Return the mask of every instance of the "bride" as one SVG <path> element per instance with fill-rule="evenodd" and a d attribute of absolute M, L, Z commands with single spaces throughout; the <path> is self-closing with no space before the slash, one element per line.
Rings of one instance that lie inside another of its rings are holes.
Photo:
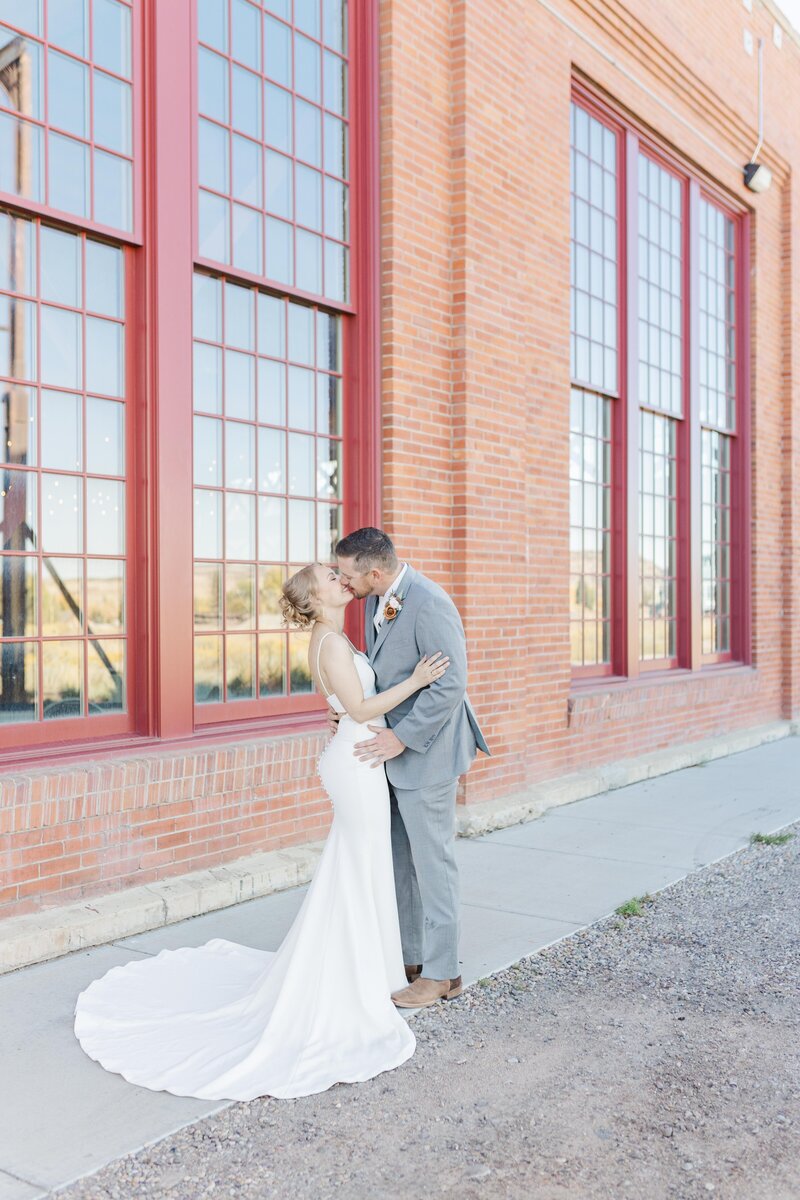
<path fill-rule="evenodd" d="M 296 573 L 283 586 L 282 608 L 286 624 L 310 630 L 309 664 L 316 687 L 343 717 L 319 762 L 320 777 L 333 805 L 333 822 L 313 879 L 296 918 L 275 954 L 216 937 L 198 948 L 165 949 L 153 957 L 114 967 L 80 993 L 76 1003 L 74 1033 L 88 1056 L 134 1084 L 183 1096 L 244 1101 L 265 1095 L 287 1098 L 322 1092 L 335 1083 L 364 1081 L 405 1062 L 415 1051 L 415 1036 L 392 1002 L 391 993 L 406 986 L 394 886 L 390 838 L 390 806 L 385 773 L 357 760 L 352 747 L 391 709 L 444 674 L 450 661 L 439 654 L 423 657 L 407 680 L 377 695 L 372 667 L 343 633 L 345 609 L 353 597 L 333 570 L 312 563 Z"/>

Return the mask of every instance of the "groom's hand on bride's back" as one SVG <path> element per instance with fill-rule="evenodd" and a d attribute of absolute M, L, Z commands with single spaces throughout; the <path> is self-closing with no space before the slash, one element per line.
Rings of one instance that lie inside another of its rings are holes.
<path fill-rule="evenodd" d="M 337 732 L 341 714 L 329 706 L 327 712 L 327 723 L 329 732 L 334 736 Z"/>

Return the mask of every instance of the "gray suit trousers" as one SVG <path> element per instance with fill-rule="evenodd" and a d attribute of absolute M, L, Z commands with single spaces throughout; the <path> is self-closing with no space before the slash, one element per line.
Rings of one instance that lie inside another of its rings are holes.
<path fill-rule="evenodd" d="M 460 973 L 458 957 L 459 927 L 459 881 L 455 855 L 455 831 L 457 778 L 428 787 L 408 790 L 389 785 L 391 801 L 391 831 L 395 881 L 404 963 L 423 965 L 423 977 L 440 980 L 458 977 Z"/>

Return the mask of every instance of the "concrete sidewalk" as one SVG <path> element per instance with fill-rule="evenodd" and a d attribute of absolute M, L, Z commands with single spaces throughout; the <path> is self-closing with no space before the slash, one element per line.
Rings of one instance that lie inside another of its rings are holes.
<path fill-rule="evenodd" d="M 795 737 L 553 809 L 538 820 L 458 843 L 463 905 L 463 975 L 469 984 L 603 917 L 632 896 L 655 891 L 746 845 L 752 832 L 772 832 L 800 818 L 800 741 Z M 71 1031 L 75 995 L 110 967 L 172 946 L 200 944 L 215 936 L 275 950 L 299 907 L 305 888 L 296 888 L 0 977 L 0 1009 L 4 1042 L 0 1078 L 0 1200 L 33 1200 L 224 1106 L 141 1090 L 100 1068 L 83 1054 Z"/>

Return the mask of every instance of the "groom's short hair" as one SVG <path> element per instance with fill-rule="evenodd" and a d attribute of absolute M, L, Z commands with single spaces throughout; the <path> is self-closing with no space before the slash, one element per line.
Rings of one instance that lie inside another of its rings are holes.
<path fill-rule="evenodd" d="M 386 571 L 397 569 L 398 561 L 394 545 L 386 533 L 375 527 L 364 527 L 345 536 L 336 544 L 336 556 L 353 559 L 356 569 L 363 573 L 375 568 Z"/>

